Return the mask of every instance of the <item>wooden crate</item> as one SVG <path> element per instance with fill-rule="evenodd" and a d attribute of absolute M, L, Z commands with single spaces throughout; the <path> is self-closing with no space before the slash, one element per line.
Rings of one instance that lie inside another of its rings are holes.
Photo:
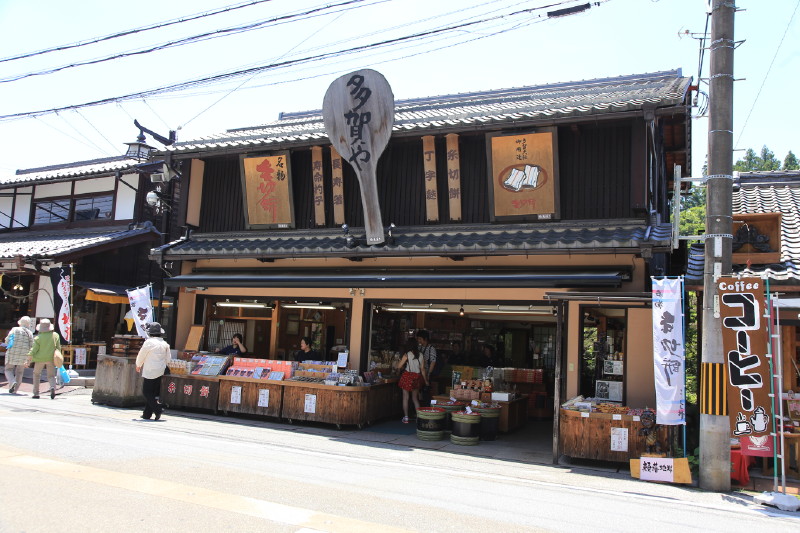
<path fill-rule="evenodd" d="M 313 383 L 308 383 L 288 381 L 284 383 L 282 417 L 290 421 L 296 420 L 320 422 L 334 424 L 338 427 L 345 425 L 356 425 L 361 427 L 369 421 L 368 400 L 370 387 L 349 387 L 330 386 Z M 313 396 L 314 411 L 310 412 L 306 407 L 306 395 Z"/>
<path fill-rule="evenodd" d="M 219 377 L 187 376 L 170 374 L 162 377 L 160 396 L 161 401 L 170 408 L 185 407 L 210 410 L 216 413 L 218 407 L 219 391 Z"/>
<path fill-rule="evenodd" d="M 135 371 L 135 358 L 106 355 L 99 357 L 96 372 L 94 385 L 92 391 L 92 402 L 119 407 L 126 407 L 144 405 L 145 401 L 142 392 L 142 379 L 141 374 Z"/>
<path fill-rule="evenodd" d="M 226 376 L 221 376 L 219 386 L 218 409 L 225 413 L 239 413 L 279 418 L 281 414 L 284 388 L 282 382 L 269 380 Z M 259 406 L 259 398 L 262 390 L 269 390 L 269 402 L 267 406 Z M 241 399 L 239 403 L 233 403 L 232 387 L 241 387 Z"/>
<path fill-rule="evenodd" d="M 601 413 L 587 413 L 589 416 L 577 411 L 561 409 L 559 417 L 559 443 L 560 453 L 571 457 L 587 459 L 627 463 L 632 458 L 640 458 L 645 451 L 645 438 L 637 433 L 642 427 L 640 420 L 634 421 L 632 416 L 626 415 L 616 415 Z M 628 428 L 628 451 L 611 451 L 611 428 Z M 667 426 L 659 426 L 659 440 L 664 446 L 667 442 Z"/>

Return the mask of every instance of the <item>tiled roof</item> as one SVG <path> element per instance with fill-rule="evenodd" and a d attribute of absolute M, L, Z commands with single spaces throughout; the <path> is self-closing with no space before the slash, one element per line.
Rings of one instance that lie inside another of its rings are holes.
<path fill-rule="evenodd" d="M 780 262 L 766 265 L 733 265 L 736 272 L 746 276 L 767 276 L 771 281 L 792 284 L 800 284 L 800 171 L 774 171 L 772 172 L 741 172 L 732 192 L 732 211 L 736 214 L 781 213 L 781 239 Z M 702 244 L 691 247 L 687 272 L 687 280 L 702 282 L 703 265 L 704 261 Z"/>
<path fill-rule="evenodd" d="M 126 240 L 151 234 L 155 236 L 160 235 L 150 222 L 146 222 L 140 225 L 131 227 L 125 226 L 118 227 L 86 228 L 66 230 L 23 230 L 0 233 L 0 260 L 7 260 L 20 256 L 27 258 L 40 259 L 50 258 L 58 260 L 59 256 L 71 255 L 97 247 L 114 243 L 124 244 Z"/>
<path fill-rule="evenodd" d="M 119 155 L 118 157 L 99 159 L 45 167 L 17 170 L 15 175 L 0 177 L 0 187 L 7 184 L 16 186 L 24 184 L 48 181 L 56 181 L 64 179 L 87 178 L 104 175 L 108 175 L 116 171 L 128 171 L 141 162 Z"/>
<path fill-rule="evenodd" d="M 692 78 L 682 77 L 680 69 L 646 74 L 470 93 L 396 101 L 394 133 L 414 131 L 491 127 L 511 123 L 518 124 L 540 120 L 638 110 L 646 106 L 658 107 L 680 105 L 685 97 Z M 260 126 L 228 130 L 222 133 L 187 141 L 179 142 L 167 148 L 168 151 L 182 152 L 214 150 L 248 149 L 276 144 L 319 141 L 328 143 L 320 110 L 295 113 L 283 113 L 277 121 Z"/>
<path fill-rule="evenodd" d="M 448 256 L 536 254 L 602 251 L 606 253 L 615 250 L 637 251 L 645 247 L 669 250 L 672 227 L 668 224 L 654 226 L 628 221 L 603 221 L 602 225 L 595 223 L 555 224 L 484 225 L 398 227 L 393 230 L 393 242 L 380 246 L 366 246 L 362 235 L 356 235 L 356 228 L 350 231 L 356 239 L 355 245 L 349 248 L 341 230 L 314 230 L 302 232 L 289 231 L 193 234 L 168 244 L 162 248 L 164 259 L 175 260 L 228 257 L 270 259 L 305 257 L 383 257 L 444 255 Z M 150 257 L 160 256 L 159 249 L 153 249 Z"/>

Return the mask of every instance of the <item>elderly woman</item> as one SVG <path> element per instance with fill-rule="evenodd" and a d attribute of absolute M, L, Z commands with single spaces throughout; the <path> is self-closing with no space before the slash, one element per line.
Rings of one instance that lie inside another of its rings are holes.
<path fill-rule="evenodd" d="M 55 399 L 55 385 L 56 387 L 54 356 L 55 351 L 61 349 L 60 340 L 60 336 L 53 331 L 53 325 L 49 319 L 41 319 L 36 329 L 39 333 L 34 340 L 28 355 L 32 360 L 34 364 L 33 379 L 33 399 L 38 399 L 40 386 L 41 375 L 43 368 L 47 373 L 47 377 L 50 387 L 50 398 Z"/>
<path fill-rule="evenodd" d="M 32 332 L 30 330 L 31 318 L 27 316 L 23 316 L 18 321 L 18 326 L 11 329 L 5 339 L 6 345 L 13 341 L 13 345 L 7 349 L 5 359 L 5 373 L 9 386 L 9 393 L 15 394 L 19 387 L 23 377 L 24 370 L 28 363 L 28 354 L 34 341 Z"/>

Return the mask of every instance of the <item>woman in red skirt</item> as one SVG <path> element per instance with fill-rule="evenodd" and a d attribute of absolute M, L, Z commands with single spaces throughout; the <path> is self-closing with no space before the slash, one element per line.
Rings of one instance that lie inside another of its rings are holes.
<path fill-rule="evenodd" d="M 428 377 L 424 359 L 419 353 L 417 343 L 415 339 L 409 339 L 405 348 L 405 353 L 399 362 L 398 367 L 404 369 L 399 382 L 399 386 L 403 391 L 403 406 L 404 416 L 402 420 L 403 423 L 408 423 L 409 419 L 408 414 L 408 403 L 410 394 L 416 409 L 420 409 L 419 393 L 423 383 L 428 385 Z"/>

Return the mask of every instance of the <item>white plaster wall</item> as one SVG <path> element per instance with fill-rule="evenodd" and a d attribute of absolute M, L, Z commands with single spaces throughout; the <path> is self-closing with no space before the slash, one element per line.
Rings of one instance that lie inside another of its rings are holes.
<path fill-rule="evenodd" d="M 37 184 L 34 197 L 37 199 L 54 197 L 71 196 L 72 192 L 72 182 L 63 182 L 57 183 L 38 185 Z"/>
<path fill-rule="evenodd" d="M 14 208 L 14 227 L 28 227 L 29 223 L 32 203 L 32 199 L 33 187 L 25 187 L 17 189 L 16 201 Z"/>
<path fill-rule="evenodd" d="M 128 220 L 134 218 L 134 212 L 136 196 L 138 188 L 140 177 L 138 174 L 125 174 L 120 179 L 133 187 L 133 189 L 124 184 L 119 184 L 117 190 L 114 220 Z"/>
<path fill-rule="evenodd" d="M 12 214 L 13 202 L 13 198 L 9 197 L 0 197 L 0 229 L 3 229 L 11 227 Z M 12 193 L 12 190 L 7 191 Z"/>
<path fill-rule="evenodd" d="M 113 191 L 115 186 L 115 177 L 110 176 L 107 177 L 75 181 L 75 194 L 83 194 L 99 192 L 106 192 Z"/>

